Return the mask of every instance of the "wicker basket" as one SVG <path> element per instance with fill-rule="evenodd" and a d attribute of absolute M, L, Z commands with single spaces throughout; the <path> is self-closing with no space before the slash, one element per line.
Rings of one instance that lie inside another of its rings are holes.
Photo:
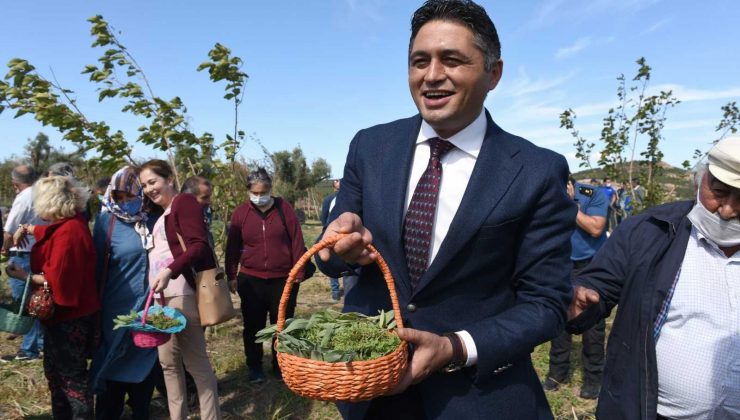
<path fill-rule="evenodd" d="M 17 335 L 24 335 L 28 333 L 32 327 L 35 320 L 32 316 L 23 315 L 23 311 L 25 307 L 27 294 L 30 282 L 30 275 L 26 280 L 26 282 L 20 305 L 16 312 L 15 308 L 0 306 L 0 330 Z"/>
<path fill-rule="evenodd" d="M 134 344 L 138 347 L 143 348 L 148 348 L 157 347 L 169 341 L 171 337 L 171 333 L 166 333 L 150 331 L 144 331 L 133 329 L 131 332 Z M 151 289 L 148 296 L 142 316 L 141 324 L 142 328 L 146 323 L 146 317 L 153 299 L 154 290 Z M 160 293 L 160 303 L 163 308 L 165 305 L 165 301 L 162 293 Z"/>
<path fill-rule="evenodd" d="M 327 362 L 308 359 L 282 352 L 276 354 L 282 372 L 284 383 L 296 394 L 312 399 L 327 401 L 341 401 L 356 402 L 369 400 L 387 393 L 398 384 L 406 370 L 408 361 L 408 344 L 404 340 L 391 354 L 375 359 L 362 361 L 342 362 Z M 344 234 L 323 239 L 308 250 L 298 261 L 290 272 L 284 288 L 279 307 L 277 325 L 277 333 L 281 332 L 285 325 L 285 311 L 297 273 L 301 270 L 310 258 L 320 250 L 337 242 Z M 393 278 L 386 262 L 372 245 L 368 245 L 368 250 L 377 254 L 376 261 L 382 272 L 389 290 L 397 326 L 404 328 Z"/>

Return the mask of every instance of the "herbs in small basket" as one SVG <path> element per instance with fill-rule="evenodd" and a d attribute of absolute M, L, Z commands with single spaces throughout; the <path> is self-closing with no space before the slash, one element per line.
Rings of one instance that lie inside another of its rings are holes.
<path fill-rule="evenodd" d="M 393 311 L 382 311 L 376 316 L 368 316 L 358 313 L 342 313 L 329 309 L 314 313 L 309 319 L 287 319 L 283 331 L 278 334 L 276 325 L 274 324 L 258 332 L 255 342 L 260 343 L 270 341 L 277 334 L 278 341 L 277 351 L 286 353 L 309 359 L 330 362 L 346 362 L 376 359 L 391 353 L 400 345 L 400 339 L 394 331 L 396 324 Z"/>
<path fill-rule="evenodd" d="M 158 330 L 168 330 L 172 328 L 179 327 L 182 323 L 178 320 L 170 317 L 161 312 L 153 313 L 155 312 L 149 312 L 146 319 L 146 325 Z M 114 330 L 123 327 L 137 327 L 141 325 L 141 317 L 139 313 L 133 310 L 127 315 L 119 315 L 114 320 Z"/>

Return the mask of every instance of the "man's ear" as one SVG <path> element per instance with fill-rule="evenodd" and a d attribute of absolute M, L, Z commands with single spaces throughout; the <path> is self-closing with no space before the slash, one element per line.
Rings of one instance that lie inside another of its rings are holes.
<path fill-rule="evenodd" d="M 494 64 L 490 75 L 491 77 L 489 85 L 489 91 L 495 89 L 501 79 L 503 72 L 503 66 L 504 64 L 502 59 L 498 59 Z"/>

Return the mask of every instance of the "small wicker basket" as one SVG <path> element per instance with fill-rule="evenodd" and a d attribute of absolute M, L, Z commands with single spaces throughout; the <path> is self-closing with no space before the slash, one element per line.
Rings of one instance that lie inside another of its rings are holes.
<path fill-rule="evenodd" d="M 170 333 L 157 332 L 153 331 L 144 331 L 133 329 L 131 333 L 134 344 L 138 347 L 143 348 L 148 348 L 157 347 L 169 341 L 171 337 Z M 142 315 L 141 325 L 143 328 L 146 324 L 146 318 L 153 300 L 154 289 L 151 289 L 148 296 Z M 163 308 L 165 305 L 165 301 L 162 293 L 160 293 L 160 303 Z"/>
<path fill-rule="evenodd" d="M 277 353 L 278 362 L 281 369 L 284 382 L 293 392 L 307 398 L 326 401 L 339 401 L 356 402 L 369 400 L 387 393 L 398 384 L 406 370 L 408 361 L 408 343 L 402 340 L 400 345 L 390 354 L 376 359 L 362 361 L 342 362 L 327 362 L 308 359 L 282 352 Z M 297 262 L 290 272 L 283 291 L 278 311 L 277 332 L 280 333 L 284 329 L 286 308 L 297 273 L 301 270 L 310 258 L 323 248 L 333 245 L 344 235 L 340 235 L 323 239 L 308 250 Z M 389 290 L 397 327 L 404 328 L 393 278 L 386 262 L 371 244 L 366 248 L 377 255 L 376 261 L 382 272 Z"/>
<path fill-rule="evenodd" d="M 35 320 L 36 319 L 23 313 L 26 305 L 26 299 L 30 282 L 30 275 L 26 280 L 23 294 L 21 300 L 20 305 L 17 309 L 10 306 L 0 305 L 0 330 L 6 332 L 17 335 L 24 335 L 28 333 L 32 327 Z"/>

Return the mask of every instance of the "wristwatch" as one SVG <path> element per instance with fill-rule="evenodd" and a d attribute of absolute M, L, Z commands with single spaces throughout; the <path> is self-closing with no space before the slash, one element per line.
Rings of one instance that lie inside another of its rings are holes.
<path fill-rule="evenodd" d="M 463 350 L 463 344 L 460 338 L 455 332 L 442 334 L 443 336 L 448 338 L 451 343 L 453 351 L 453 355 L 451 361 L 446 365 L 442 369 L 443 372 L 449 373 L 454 372 L 460 370 L 465 367 L 466 361 Z"/>

